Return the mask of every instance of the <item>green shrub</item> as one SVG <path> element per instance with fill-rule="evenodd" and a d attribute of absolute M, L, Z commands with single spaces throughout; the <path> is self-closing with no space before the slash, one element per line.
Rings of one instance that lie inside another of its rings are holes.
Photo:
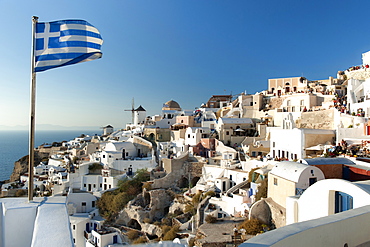
<path fill-rule="evenodd" d="M 268 179 L 266 178 L 265 178 L 258 187 L 258 190 L 256 194 L 256 201 L 260 200 L 262 198 L 267 198 L 268 183 Z"/>
<path fill-rule="evenodd" d="M 170 241 L 176 238 L 177 234 L 178 230 L 179 232 L 179 227 L 172 227 L 174 228 L 170 228 L 172 229 L 170 230 L 163 236 L 163 240 L 166 241 Z"/>
<path fill-rule="evenodd" d="M 217 194 L 216 193 L 215 191 L 209 191 L 205 193 L 206 198 L 208 196 L 213 197 Z"/>
<path fill-rule="evenodd" d="M 152 222 L 152 220 L 148 218 L 144 218 L 143 222 L 146 223 L 151 224 Z"/>
<path fill-rule="evenodd" d="M 97 202 L 97 206 L 101 215 L 107 219 L 112 219 L 118 212 L 122 210 L 129 201 L 135 198 L 138 194 L 142 192 L 142 188 L 143 182 L 148 181 L 150 177 L 148 172 L 143 169 L 137 171 L 133 179 L 129 179 L 121 180 L 118 182 L 118 189 L 111 191 L 105 192 L 102 196 Z"/>
<path fill-rule="evenodd" d="M 145 236 L 142 236 L 140 237 L 133 242 L 133 244 L 137 244 L 146 243 L 147 241 L 147 240 Z"/>
<path fill-rule="evenodd" d="M 197 214 L 196 213 L 196 209 L 193 204 L 190 203 L 186 205 L 184 211 L 184 213 L 189 213 L 193 215 Z"/>
<path fill-rule="evenodd" d="M 111 203 L 112 203 L 112 207 L 111 210 L 116 213 L 120 212 L 125 206 L 129 201 L 133 199 L 133 196 L 132 196 L 125 192 L 121 192 L 114 196 L 114 197 Z"/>
<path fill-rule="evenodd" d="M 253 218 L 249 220 L 246 220 L 242 223 L 239 225 L 239 229 L 243 228 L 246 230 L 246 234 L 251 235 L 255 235 L 259 233 L 263 232 L 263 224 L 257 219 L 253 219 Z"/>
<path fill-rule="evenodd" d="M 26 190 L 20 189 L 21 190 L 17 190 L 15 194 L 16 197 L 22 197 L 26 195 L 27 194 Z"/>
<path fill-rule="evenodd" d="M 211 215 L 207 215 L 205 219 L 206 222 L 209 223 L 216 223 L 217 222 L 217 218 Z"/>
<path fill-rule="evenodd" d="M 162 228 L 162 234 L 163 236 L 172 229 L 172 227 L 167 225 L 163 225 Z"/>
<path fill-rule="evenodd" d="M 201 200 L 201 196 L 202 194 L 203 193 L 199 192 L 192 197 L 192 201 L 194 205 L 198 204 Z"/>
<path fill-rule="evenodd" d="M 152 187 L 150 183 L 146 182 L 144 182 L 142 186 L 142 188 L 147 190 L 148 191 L 152 189 Z"/>
<path fill-rule="evenodd" d="M 90 165 L 89 165 L 88 169 L 90 170 L 88 171 L 100 170 L 104 167 L 100 164 L 98 163 L 94 163 Z"/>
<path fill-rule="evenodd" d="M 133 230 L 129 230 L 126 234 L 129 240 L 133 240 L 138 238 L 139 236 L 139 232 Z"/>

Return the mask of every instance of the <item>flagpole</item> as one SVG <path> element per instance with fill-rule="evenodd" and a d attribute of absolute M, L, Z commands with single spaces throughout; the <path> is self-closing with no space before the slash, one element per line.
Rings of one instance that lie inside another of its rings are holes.
<path fill-rule="evenodd" d="M 34 183 L 33 179 L 34 153 L 35 119 L 35 109 L 36 87 L 36 73 L 34 72 L 35 62 L 35 41 L 36 25 L 38 21 L 38 17 L 33 15 L 32 20 L 32 41 L 31 64 L 31 73 L 30 96 L 30 114 L 29 137 L 29 150 L 28 173 L 28 200 L 29 202 L 33 201 L 33 189 Z"/>

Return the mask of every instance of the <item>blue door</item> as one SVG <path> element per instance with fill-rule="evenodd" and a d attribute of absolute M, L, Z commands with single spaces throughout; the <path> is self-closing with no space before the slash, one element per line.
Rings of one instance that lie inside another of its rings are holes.
<path fill-rule="evenodd" d="M 353 197 L 343 192 L 336 191 L 335 194 L 335 213 L 337 213 L 349 210 L 349 209 L 353 209 Z"/>

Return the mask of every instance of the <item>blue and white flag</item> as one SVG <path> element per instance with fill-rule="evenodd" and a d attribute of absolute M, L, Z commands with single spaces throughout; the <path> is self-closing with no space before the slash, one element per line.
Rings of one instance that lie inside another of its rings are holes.
<path fill-rule="evenodd" d="M 52 22 L 36 23 L 35 46 L 35 63 L 34 72 L 39 72 L 59 67 L 97 59 L 102 57 L 101 48 L 103 41 L 99 32 L 96 28 L 86 21 L 82 20 L 61 20 Z"/>

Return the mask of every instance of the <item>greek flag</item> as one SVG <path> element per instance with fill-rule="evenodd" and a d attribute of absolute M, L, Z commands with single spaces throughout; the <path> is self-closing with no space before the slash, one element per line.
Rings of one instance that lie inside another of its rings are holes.
<path fill-rule="evenodd" d="M 35 63 L 34 72 L 39 72 L 58 67 L 69 65 L 101 58 L 101 46 L 103 42 L 102 38 L 98 30 L 88 22 L 83 20 L 59 20 L 61 21 L 47 22 L 40 22 L 36 23 L 35 46 Z"/>

